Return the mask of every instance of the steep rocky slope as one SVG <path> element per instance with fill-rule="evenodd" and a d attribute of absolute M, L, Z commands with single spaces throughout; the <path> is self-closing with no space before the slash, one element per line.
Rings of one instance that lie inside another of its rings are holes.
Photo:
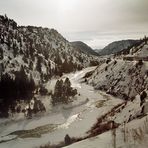
<path fill-rule="evenodd" d="M 148 56 L 147 53 L 148 47 L 148 43 L 144 41 L 138 46 L 133 48 L 138 49 L 135 53 L 133 49 L 128 50 L 133 51 L 132 54 L 128 54 L 125 58 L 125 56 L 115 57 L 117 58 L 109 60 L 109 59 L 104 63 L 97 67 L 97 68 L 92 74 L 89 78 L 87 78 L 88 83 L 92 84 L 96 89 L 107 91 L 109 93 L 124 99 L 129 99 L 133 98 L 138 94 L 140 94 L 143 90 L 148 88 L 148 64 L 147 60 L 146 60 Z"/>
<path fill-rule="evenodd" d="M 141 93 L 144 89 L 148 87 L 148 76 L 147 74 L 148 66 L 147 62 L 143 62 L 143 64 L 142 65 L 137 62 L 133 61 L 133 62 L 118 60 L 117 61 L 113 60 L 108 64 L 105 63 L 98 67 L 93 74 L 88 80 L 89 83 L 93 85 L 97 89 L 106 91 L 109 93 L 124 99 L 128 99 L 132 98 L 136 95 Z"/>

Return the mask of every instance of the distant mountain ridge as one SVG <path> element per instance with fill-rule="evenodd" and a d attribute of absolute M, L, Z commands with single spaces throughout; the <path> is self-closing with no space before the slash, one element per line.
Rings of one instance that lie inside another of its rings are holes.
<path fill-rule="evenodd" d="M 120 41 L 116 41 L 111 43 L 105 47 L 101 50 L 98 51 L 98 54 L 101 55 L 107 55 L 114 54 L 123 50 L 124 49 L 125 49 L 139 42 L 139 40 L 122 40 Z"/>
<path fill-rule="evenodd" d="M 74 41 L 76 42 L 71 42 L 72 45 L 75 49 L 84 53 L 87 54 L 98 56 L 99 54 L 96 52 L 89 46 L 83 42 L 79 41 Z"/>

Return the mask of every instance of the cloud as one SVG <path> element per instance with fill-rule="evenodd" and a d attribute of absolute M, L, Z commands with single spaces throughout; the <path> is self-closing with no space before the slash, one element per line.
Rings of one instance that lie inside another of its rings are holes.
<path fill-rule="evenodd" d="M 136 32 L 130 36 L 134 38 L 137 32 L 143 33 L 148 31 L 147 27 L 148 25 L 148 16 L 147 18 L 148 11 L 147 6 L 148 8 L 148 0 L 0 0 L 0 13 L 3 14 L 7 13 L 8 17 L 12 18 L 17 21 L 21 25 L 33 25 L 47 27 L 51 28 L 55 28 L 67 37 L 67 39 L 74 40 L 74 39 L 79 40 L 85 41 L 95 46 L 103 46 L 103 42 L 105 44 L 106 41 L 97 38 L 99 33 L 105 32 L 108 34 L 119 32 L 125 33 Z M 119 34 L 115 34 L 120 38 Z M 103 36 L 101 37 L 107 38 L 107 36 Z M 110 41 L 110 39 L 107 40 Z"/>

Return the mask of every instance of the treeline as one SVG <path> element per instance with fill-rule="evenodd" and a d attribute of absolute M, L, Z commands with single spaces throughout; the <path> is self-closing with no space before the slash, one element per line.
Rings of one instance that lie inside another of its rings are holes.
<path fill-rule="evenodd" d="M 73 57 L 71 55 L 69 59 L 65 56 L 67 55 L 63 53 L 60 57 L 60 55 L 57 51 L 56 56 L 54 59 L 54 62 L 57 64 L 55 68 L 55 75 L 60 75 L 61 77 L 63 73 L 69 73 L 77 70 L 81 70 L 83 67 L 83 66 L 75 62 L 74 61 Z"/>
<path fill-rule="evenodd" d="M 13 104 L 17 100 L 21 100 L 19 99 L 25 100 L 29 100 L 33 97 L 33 93 L 35 89 L 36 88 L 35 83 L 32 77 L 29 79 L 27 75 L 26 75 L 23 67 L 21 67 L 20 71 L 16 72 L 15 74 L 15 78 L 13 78 L 8 74 L 3 74 L 1 75 L 0 84 L 0 116 L 7 116 L 8 114 L 8 110 L 11 104 L 12 106 Z"/>

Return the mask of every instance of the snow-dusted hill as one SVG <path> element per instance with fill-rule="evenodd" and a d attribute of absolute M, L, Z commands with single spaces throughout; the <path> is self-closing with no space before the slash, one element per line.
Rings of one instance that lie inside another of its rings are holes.
<path fill-rule="evenodd" d="M 138 40 L 122 40 L 120 41 L 116 41 L 111 43 L 105 47 L 101 50 L 98 51 L 98 54 L 101 55 L 107 55 L 114 54 L 121 51 L 126 48 L 128 48 L 139 42 Z"/>
<path fill-rule="evenodd" d="M 130 53 L 127 55 L 117 56 L 116 58 L 109 60 L 108 58 L 103 64 L 99 65 L 95 71 L 93 72 L 91 76 L 87 78 L 88 83 L 91 84 L 97 89 L 106 91 L 106 92 L 119 97 L 127 100 L 133 98 L 138 94 L 140 94 L 143 90 L 148 88 L 148 64 L 147 60 L 148 54 L 147 55 L 148 49 L 148 43 L 144 41 L 141 44 L 136 47 L 129 49 Z M 137 49 L 136 51 L 134 50 Z"/>
<path fill-rule="evenodd" d="M 146 57 L 147 55 L 147 51 L 148 37 L 145 36 L 143 39 L 139 40 L 140 41 L 134 44 L 130 47 L 124 49 L 114 54 L 118 57 L 119 56 L 126 56 L 124 55 L 133 56 L 137 56 L 135 55 L 139 56 L 142 51 L 143 55 L 141 55 L 142 56 Z"/>
<path fill-rule="evenodd" d="M 71 43 L 76 50 L 83 52 L 83 53 L 92 55 L 99 56 L 99 54 L 93 50 L 93 49 L 83 42 L 79 41 L 74 41 L 76 42 L 71 42 Z"/>
<path fill-rule="evenodd" d="M 96 65 L 99 61 L 98 57 L 94 57 L 93 55 L 88 55 L 74 49 L 70 42 L 69 42 L 59 33 L 55 30 L 46 28 L 30 26 L 18 26 L 14 20 L 10 19 L 6 16 L 0 16 L 0 87 L 1 91 L 0 94 L 0 98 L 2 103 L 0 104 L 2 112 L 7 112 L 9 104 L 14 104 L 13 100 L 22 100 L 24 99 L 29 100 L 33 97 L 35 90 L 37 94 L 39 89 L 43 88 L 42 86 L 49 81 L 52 77 L 56 76 L 60 76 L 64 73 L 68 73 L 74 71 L 79 70 L 90 65 Z M 1 110 L 0 115 L 1 117 Z"/>
<path fill-rule="evenodd" d="M 88 78 L 88 83 L 92 84 L 96 89 L 107 91 L 109 93 L 124 99 L 128 99 L 132 98 L 138 94 L 140 94 L 144 89 L 148 87 L 148 75 L 147 77 L 148 64 L 147 62 L 143 62 L 143 64 L 141 65 L 136 61 L 130 61 L 116 60 L 112 60 L 111 62 L 107 64 L 105 63 L 100 66 L 97 67 L 97 68 L 90 78 Z"/>
<path fill-rule="evenodd" d="M 0 53 L 1 72 L 2 74 L 6 73 L 10 73 L 14 75 L 15 71 L 19 71 L 22 65 L 27 73 L 33 75 L 34 79 L 39 80 L 46 81 L 54 75 L 64 72 L 70 72 L 75 70 L 80 69 L 89 65 L 91 60 L 97 60 L 93 56 L 89 56 L 79 51 L 74 50 L 70 43 L 59 33 L 55 30 L 46 28 L 29 26 L 25 27 L 26 26 L 17 26 L 16 22 L 10 19 L 5 16 L 0 16 Z"/>

